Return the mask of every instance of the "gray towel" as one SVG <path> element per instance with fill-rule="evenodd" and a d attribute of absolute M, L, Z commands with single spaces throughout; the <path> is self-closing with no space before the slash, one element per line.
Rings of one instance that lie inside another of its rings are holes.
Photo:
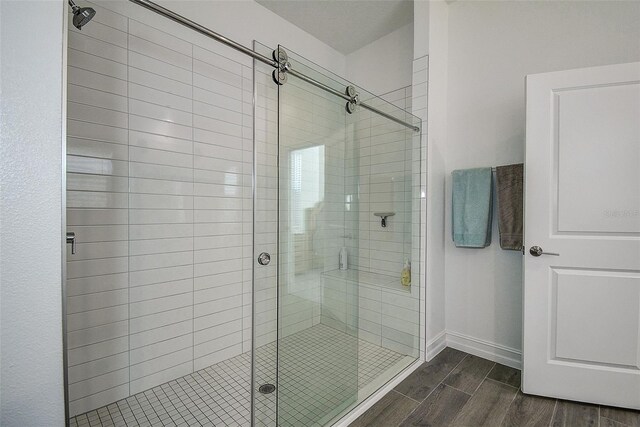
<path fill-rule="evenodd" d="M 511 164 L 513 165 L 500 166 L 496 168 L 496 180 L 498 203 L 498 223 L 500 238 L 500 245 L 502 249 L 511 250 L 522 250 L 523 242 L 523 164 Z"/>

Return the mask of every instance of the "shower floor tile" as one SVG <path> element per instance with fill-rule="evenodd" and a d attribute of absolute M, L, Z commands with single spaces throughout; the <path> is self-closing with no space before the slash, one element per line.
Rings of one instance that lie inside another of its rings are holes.
<path fill-rule="evenodd" d="M 103 407 L 69 419 L 71 427 L 104 426 L 250 426 L 251 353 L 245 353 Z M 345 333 L 320 324 L 281 339 L 280 378 L 280 424 L 288 426 L 311 426 L 326 418 L 333 408 L 346 401 L 354 402 L 357 392 L 355 385 L 355 338 Z M 361 340 L 357 340 L 358 366 L 357 381 L 359 391 L 407 356 Z M 275 425 L 275 393 L 268 395 L 256 394 L 256 408 L 259 424 Z M 260 368 L 270 365 L 275 366 L 276 344 L 272 343 L 259 349 L 256 362 Z M 272 379 L 262 379 L 258 373 L 257 383 L 276 382 Z M 258 369 L 265 372 L 269 369 Z"/>

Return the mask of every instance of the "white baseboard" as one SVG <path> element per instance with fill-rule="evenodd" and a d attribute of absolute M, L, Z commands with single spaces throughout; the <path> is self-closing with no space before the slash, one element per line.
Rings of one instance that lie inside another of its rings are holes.
<path fill-rule="evenodd" d="M 427 343 L 426 350 L 426 361 L 430 361 L 442 351 L 446 348 L 447 344 L 447 336 L 446 331 L 443 330 Z"/>
<path fill-rule="evenodd" d="M 518 369 L 522 369 L 522 355 L 521 351 L 512 348 L 487 341 L 450 331 L 446 331 L 446 346 L 480 357 L 508 366 Z"/>

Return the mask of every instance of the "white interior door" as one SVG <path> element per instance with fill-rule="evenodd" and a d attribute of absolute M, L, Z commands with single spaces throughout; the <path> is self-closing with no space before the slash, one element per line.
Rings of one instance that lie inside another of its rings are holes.
<path fill-rule="evenodd" d="M 525 205 L 523 392 L 607 405 L 640 409 L 640 62 L 527 76 L 527 100 Z M 536 245 L 546 253 L 535 257 L 529 250 Z"/>

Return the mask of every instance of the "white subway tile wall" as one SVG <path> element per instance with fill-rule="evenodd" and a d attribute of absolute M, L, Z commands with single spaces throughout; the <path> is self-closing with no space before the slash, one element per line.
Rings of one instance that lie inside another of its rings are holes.
<path fill-rule="evenodd" d="M 69 393 L 72 415 L 112 402 L 129 394 L 129 266 L 128 159 L 127 40 L 127 19 L 115 14 L 103 13 L 90 31 L 81 33 L 74 29 L 69 31 L 68 70 L 67 224 L 69 230 L 75 232 L 77 237 L 77 255 L 68 254 L 67 275 L 67 330 L 69 377 Z"/>
<path fill-rule="evenodd" d="M 251 350 L 251 301 L 252 203 L 251 182 L 253 143 L 252 62 L 241 63 L 225 55 L 225 49 L 210 40 L 204 46 L 172 35 L 171 28 L 177 25 L 168 21 L 160 30 L 95 4 L 98 14 L 81 32 L 69 25 L 68 82 L 67 230 L 76 232 L 78 243 L 77 255 L 68 254 L 67 304 L 70 407 L 71 415 L 80 414 Z"/>
<path fill-rule="evenodd" d="M 359 165 L 358 176 L 360 187 L 359 245 L 360 249 L 359 257 L 353 261 L 358 270 L 371 272 L 394 277 L 399 281 L 405 258 L 411 261 L 411 171 L 413 131 L 378 115 L 362 109 L 353 116 L 355 120 L 355 141 L 360 147 L 358 160 Z M 398 89 L 380 97 L 398 107 L 396 108 L 378 99 L 369 101 L 375 106 L 385 111 L 398 113 L 398 109 L 411 110 L 411 87 Z M 387 218 L 386 227 L 381 227 L 381 218 L 373 214 L 387 212 L 395 214 Z"/>
<path fill-rule="evenodd" d="M 418 357 L 420 313 L 419 303 L 421 268 L 419 260 L 420 240 L 420 137 L 414 131 L 361 108 L 347 118 L 353 126 L 353 138 L 358 150 L 347 154 L 348 173 L 347 182 L 355 182 L 358 187 L 358 214 L 349 216 L 349 231 L 355 238 L 346 242 L 350 255 L 350 268 L 356 271 L 349 276 L 357 285 L 354 294 L 357 300 L 358 334 L 360 338 L 412 357 Z M 412 111 L 412 87 L 406 87 L 390 92 L 368 102 L 379 109 L 392 114 L 398 114 L 401 110 Z M 403 287 L 399 281 L 405 261 L 411 262 L 412 287 Z M 380 218 L 374 213 L 394 213 L 386 221 L 386 227 L 382 227 Z M 414 119 L 407 113 L 404 118 L 408 122 Z"/>

